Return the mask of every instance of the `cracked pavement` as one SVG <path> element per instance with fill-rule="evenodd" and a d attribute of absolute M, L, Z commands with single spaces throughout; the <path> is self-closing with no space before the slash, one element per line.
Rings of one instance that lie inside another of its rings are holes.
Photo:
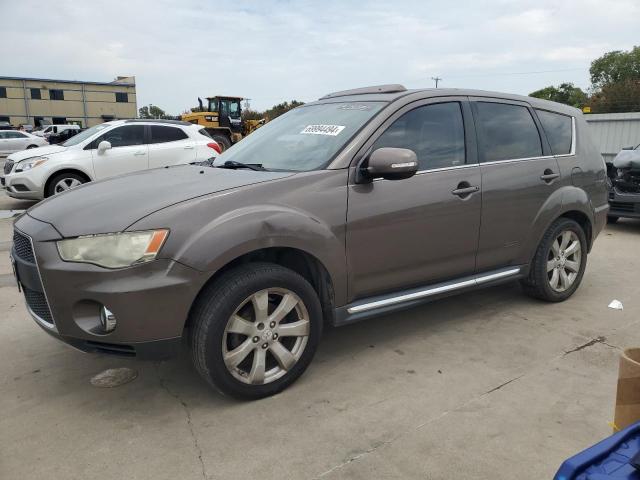
<path fill-rule="evenodd" d="M 0 478 L 41 479 L 125 478 L 130 479 L 225 479 L 229 478 L 322 479 L 418 478 L 423 479 L 550 479 L 564 459 L 610 434 L 620 349 L 640 345 L 638 282 L 640 222 L 622 220 L 604 231 L 591 254 L 582 286 L 568 302 L 547 305 L 523 296 L 516 285 L 506 285 L 451 298 L 397 314 L 338 329 L 327 330 L 316 358 L 305 375 L 290 389 L 274 397 L 255 402 L 240 402 L 225 398 L 209 388 L 191 368 L 187 355 L 170 361 L 138 363 L 132 360 L 81 354 L 51 339 L 29 318 L 15 286 L 11 283 L 7 249 L 10 241 L 10 220 L 0 220 L 0 393 Z M 137 380 L 114 389 L 92 388 L 88 379 L 103 370 L 125 366 L 139 370 Z M 623 301 L 624 311 L 606 308 L 613 298 Z"/>

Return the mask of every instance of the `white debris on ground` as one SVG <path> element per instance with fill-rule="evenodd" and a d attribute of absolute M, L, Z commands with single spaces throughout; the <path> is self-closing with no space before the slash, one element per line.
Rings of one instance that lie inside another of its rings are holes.
<path fill-rule="evenodd" d="M 110 388 L 119 386 L 127 383 L 135 379 L 138 375 L 137 371 L 129 368 L 117 368 L 113 369 L 108 369 L 98 374 L 91 378 L 90 382 L 93 386 L 103 388 Z"/>
<path fill-rule="evenodd" d="M 611 303 L 607 306 L 610 308 L 618 310 L 623 310 L 623 305 L 621 301 L 615 299 L 611 301 Z"/>

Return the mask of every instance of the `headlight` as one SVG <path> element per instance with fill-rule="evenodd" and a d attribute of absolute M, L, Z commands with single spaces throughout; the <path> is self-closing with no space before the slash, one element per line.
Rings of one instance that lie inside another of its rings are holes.
<path fill-rule="evenodd" d="M 108 268 L 120 268 L 150 261 L 155 259 L 170 231 L 164 230 L 133 232 L 93 235 L 58 241 L 57 245 L 60 256 L 63 260 L 71 262 L 91 263 Z"/>
<path fill-rule="evenodd" d="M 32 169 L 48 160 L 48 157 L 41 157 L 32 157 L 21 161 L 16 164 L 15 168 L 15 172 L 21 172 Z"/>

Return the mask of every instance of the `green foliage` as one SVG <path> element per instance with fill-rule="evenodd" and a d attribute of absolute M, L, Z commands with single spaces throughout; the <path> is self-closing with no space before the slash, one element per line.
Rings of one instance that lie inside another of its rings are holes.
<path fill-rule="evenodd" d="M 590 100 L 591 112 L 596 113 L 640 112 L 640 80 L 634 80 L 630 79 L 628 80 L 613 83 L 603 86 L 601 90 L 593 94 Z"/>
<path fill-rule="evenodd" d="M 595 88 L 602 88 L 609 85 L 626 82 L 632 80 L 640 81 L 640 47 L 636 46 L 629 51 L 614 51 L 606 53 L 592 62 L 590 68 L 591 82 Z"/>
<path fill-rule="evenodd" d="M 139 118 L 146 119 L 155 119 L 157 118 L 162 119 L 167 117 L 165 111 L 158 107 L 153 105 L 148 106 L 144 106 L 139 109 Z"/>
<path fill-rule="evenodd" d="M 530 93 L 529 96 L 544 99 L 569 105 L 578 108 L 580 108 L 588 102 L 588 95 L 583 90 L 578 87 L 576 87 L 571 83 L 561 83 L 558 87 L 550 86 L 544 88 Z"/>
<path fill-rule="evenodd" d="M 290 103 L 286 101 L 282 103 L 276 105 L 265 111 L 264 115 L 267 119 L 272 120 L 281 115 L 292 109 L 302 105 L 305 103 L 293 99 Z"/>

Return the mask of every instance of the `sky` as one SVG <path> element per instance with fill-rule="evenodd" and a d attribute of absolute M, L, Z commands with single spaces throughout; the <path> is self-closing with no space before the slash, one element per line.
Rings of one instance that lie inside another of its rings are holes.
<path fill-rule="evenodd" d="M 58 0 L 51 2 L 24 0 L 0 0 L 3 38 L 11 40 L 0 52 L 0 76 L 109 81 L 119 76 L 136 75 L 138 107 L 151 103 L 174 115 L 197 105 L 197 96 L 231 95 L 249 98 L 252 109 L 262 110 L 286 100 L 312 101 L 331 91 L 397 82 L 409 88 L 433 87 L 432 77 L 441 77 L 440 87 L 474 88 L 524 94 L 549 85 L 569 81 L 586 90 L 590 85 L 588 69 L 592 60 L 610 50 L 627 50 L 639 43 L 640 0 L 498 0 L 494 1 L 366 0 L 299 0 L 212 1 L 196 0 L 107 0 Z"/>

